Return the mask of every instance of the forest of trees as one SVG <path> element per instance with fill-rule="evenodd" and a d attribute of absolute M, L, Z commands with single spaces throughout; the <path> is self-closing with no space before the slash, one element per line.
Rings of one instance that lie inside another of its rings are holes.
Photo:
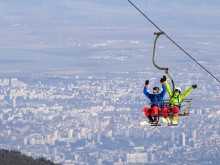
<path fill-rule="evenodd" d="M 0 164 L 3 165 L 58 165 L 50 161 L 43 158 L 38 158 L 36 159 L 25 155 L 20 152 L 16 151 L 11 151 L 3 149 L 0 149 Z"/>

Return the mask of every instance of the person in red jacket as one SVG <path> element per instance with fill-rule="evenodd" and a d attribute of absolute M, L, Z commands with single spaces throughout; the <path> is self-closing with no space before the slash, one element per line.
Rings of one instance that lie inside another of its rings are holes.
<path fill-rule="evenodd" d="M 163 91 L 160 94 L 160 90 L 159 87 L 155 86 L 153 89 L 153 94 L 151 94 L 147 91 L 149 83 L 149 80 L 146 80 L 145 83 L 143 91 L 144 94 L 150 99 L 151 103 L 151 107 L 146 107 L 141 111 L 145 113 L 143 114 L 149 119 L 149 123 L 152 124 L 157 124 L 158 122 L 158 116 L 159 108 L 161 104 L 162 100 L 163 102 L 163 97 L 165 96 L 166 90 L 164 83 L 164 78 L 161 78 L 160 83 L 161 81 Z M 153 117 L 155 118 L 152 118 Z"/>

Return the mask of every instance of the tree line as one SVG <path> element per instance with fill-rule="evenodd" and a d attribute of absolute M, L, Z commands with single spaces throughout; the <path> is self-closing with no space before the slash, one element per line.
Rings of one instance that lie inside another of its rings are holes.
<path fill-rule="evenodd" d="M 44 158 L 34 158 L 21 153 L 22 152 L 16 151 L 11 151 L 4 149 L 0 149 L 0 164 L 3 165 L 58 165 L 49 160 L 47 160 Z"/>

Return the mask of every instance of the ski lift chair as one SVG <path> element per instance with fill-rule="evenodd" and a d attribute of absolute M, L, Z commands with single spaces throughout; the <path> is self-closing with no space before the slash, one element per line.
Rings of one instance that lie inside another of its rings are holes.
<path fill-rule="evenodd" d="M 190 112 L 190 110 L 192 103 L 192 99 L 183 99 L 181 102 L 179 111 L 178 113 L 179 117 L 184 116 L 189 116 Z M 165 100 L 164 99 L 162 103 L 161 101 L 161 105 L 159 109 L 158 117 L 163 117 L 162 110 L 162 108 L 167 107 L 171 106 L 170 105 L 169 101 L 170 100 L 166 99 Z M 173 114 L 172 110 L 170 113 L 169 111 L 169 116 L 172 116 Z M 150 105 L 153 103 L 149 103 Z"/>
<path fill-rule="evenodd" d="M 180 116 L 189 116 L 190 112 L 190 110 L 192 103 L 192 99 L 184 99 L 181 101 L 180 108 L 178 114 Z M 161 109 L 165 107 L 169 107 L 170 103 L 169 104 L 169 100 L 163 100 L 163 103 L 162 101 L 161 106 L 159 114 L 160 117 L 163 117 L 163 115 L 161 111 Z M 169 111 L 169 115 L 173 115 L 173 114 L 172 110 L 170 113 Z"/>

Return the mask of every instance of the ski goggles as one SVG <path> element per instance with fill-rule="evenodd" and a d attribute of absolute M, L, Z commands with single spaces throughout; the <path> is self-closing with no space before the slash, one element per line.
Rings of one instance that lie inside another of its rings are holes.
<path fill-rule="evenodd" d="M 180 93 L 182 92 L 178 89 L 176 89 L 175 88 L 174 93 Z"/>
<path fill-rule="evenodd" d="M 160 91 L 158 90 L 153 90 L 153 93 L 158 93 Z"/>

